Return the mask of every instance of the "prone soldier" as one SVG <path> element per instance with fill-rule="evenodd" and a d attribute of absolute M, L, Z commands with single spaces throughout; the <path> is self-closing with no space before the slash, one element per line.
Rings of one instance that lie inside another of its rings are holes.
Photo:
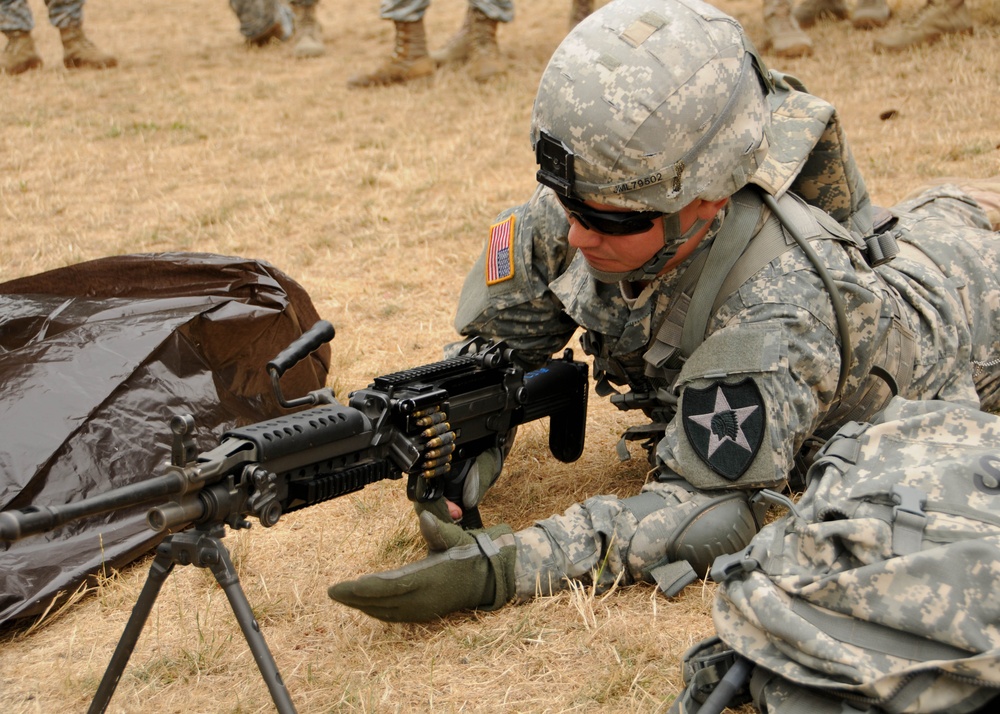
<path fill-rule="evenodd" d="M 502 459 L 481 460 L 460 503 L 438 504 L 420 513 L 420 527 L 431 553 L 406 567 L 331 586 L 331 598 L 387 621 L 423 621 L 460 609 L 488 609 L 559 589 L 568 579 L 656 583 L 669 595 L 706 573 L 716 556 L 741 550 L 760 527 L 761 505 L 753 495 L 786 486 L 798 459 L 848 421 L 869 419 L 896 394 L 912 399 L 938 399 L 996 409 L 1000 358 L 1000 178 L 939 185 L 916 194 L 886 213 L 872 206 L 833 106 L 806 92 L 794 78 L 766 69 L 737 21 L 699 0 L 618 0 L 569 33 L 543 73 L 532 116 L 531 135 L 539 165 L 538 188 L 528 202 L 502 213 L 463 289 L 455 325 L 462 334 L 503 339 L 529 367 L 560 350 L 581 326 L 583 349 L 593 357 L 598 393 L 649 418 L 623 437 L 643 443 L 656 471 L 636 497 L 596 496 L 516 533 L 504 525 L 469 532 L 447 521 L 477 502 L 497 474 Z"/>

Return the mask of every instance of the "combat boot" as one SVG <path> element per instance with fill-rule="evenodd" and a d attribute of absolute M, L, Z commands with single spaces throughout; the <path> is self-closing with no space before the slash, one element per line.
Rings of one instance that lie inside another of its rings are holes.
<path fill-rule="evenodd" d="M 431 56 L 438 68 L 447 64 L 463 64 L 470 59 L 472 52 L 472 36 L 471 31 L 473 19 L 473 10 L 470 5 L 459 29 L 455 33 L 439 51 L 431 52 Z"/>
<path fill-rule="evenodd" d="M 574 27 L 581 21 L 592 13 L 594 8 L 593 0 L 572 0 L 569 19 L 569 25 L 570 31 Z"/>
<path fill-rule="evenodd" d="M 386 61 L 371 73 L 354 75 L 348 79 L 348 87 L 363 87 L 384 86 L 430 76 L 435 72 L 434 63 L 427 51 L 426 34 L 422 19 L 415 22 L 395 22 L 395 43 L 393 53 Z"/>
<path fill-rule="evenodd" d="M 956 3 L 945 0 L 928 0 L 927 4 L 914 16 L 899 28 L 886 34 L 875 41 L 874 46 L 877 51 L 891 52 L 900 51 L 917 45 L 933 43 L 946 34 L 972 34 L 973 28 L 972 17 L 962 0 Z"/>
<path fill-rule="evenodd" d="M 764 7 L 764 19 L 765 31 L 767 36 L 766 45 L 770 47 L 773 53 L 781 57 L 793 58 L 812 54 L 813 49 L 811 39 L 800 27 L 791 10 L 791 0 L 765 0 Z"/>
<path fill-rule="evenodd" d="M 20 74 L 35 68 L 39 68 L 44 64 L 41 58 L 37 53 L 30 31 L 5 31 L 4 33 L 8 38 L 7 43 L 0 58 L 0 72 L 12 75 Z"/>
<path fill-rule="evenodd" d="M 293 56 L 300 58 L 309 58 L 322 56 L 325 51 L 322 38 L 322 27 L 316 18 L 314 5 L 305 6 L 293 5 L 292 7 L 295 17 L 295 44 L 292 51 Z"/>
<path fill-rule="evenodd" d="M 813 26 L 819 19 L 826 18 L 840 20 L 848 19 L 850 13 L 844 0 L 803 0 L 793 11 L 793 15 L 801 28 L 808 28 Z"/>
<path fill-rule="evenodd" d="M 100 69 L 115 67 L 118 63 L 115 57 L 101 51 L 86 37 L 80 25 L 75 27 L 60 28 L 60 33 L 63 46 L 63 62 L 65 67 L 71 69 L 81 68 Z"/>
<path fill-rule="evenodd" d="M 851 14 L 851 22 L 854 27 L 860 29 L 871 29 L 884 26 L 889 20 L 891 13 L 890 9 L 885 0 L 859 0 Z"/>
<path fill-rule="evenodd" d="M 469 72 L 477 82 L 486 82 L 503 73 L 503 68 L 496 36 L 498 21 L 490 18 L 478 9 L 471 9 L 472 19 L 470 31 L 471 41 L 471 52 L 469 62 Z"/>

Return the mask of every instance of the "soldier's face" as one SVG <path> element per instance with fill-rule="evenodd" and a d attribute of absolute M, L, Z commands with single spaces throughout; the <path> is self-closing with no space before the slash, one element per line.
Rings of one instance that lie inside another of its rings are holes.
<path fill-rule="evenodd" d="M 585 227 L 569 214 L 569 244 L 580 250 L 590 265 L 598 271 L 615 273 L 635 270 L 646 264 L 664 244 L 663 217 L 654 219 L 650 228 L 643 232 L 624 235 L 607 235 Z M 686 231 L 706 210 L 705 206 L 716 206 L 698 199 L 680 210 L 680 231 Z M 620 212 L 621 208 L 588 202 L 588 206 L 601 211 Z M 683 259 L 678 250 L 678 256 L 668 262 L 664 269 L 670 269 Z M 706 229 L 693 237 L 694 245 L 703 237 Z M 712 215 L 719 210 L 715 207 Z"/>

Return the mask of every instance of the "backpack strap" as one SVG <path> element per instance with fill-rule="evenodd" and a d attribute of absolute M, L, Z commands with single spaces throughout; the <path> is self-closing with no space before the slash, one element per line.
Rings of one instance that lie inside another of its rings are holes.
<path fill-rule="evenodd" d="M 797 598 L 792 600 L 790 611 L 806 621 L 831 638 L 870 651 L 920 662 L 963 659 L 979 652 L 964 649 L 870 621 L 848 616 L 821 608 Z"/>
<path fill-rule="evenodd" d="M 762 201 L 755 191 L 739 191 L 731 199 L 734 209 L 724 223 L 710 248 L 705 267 L 692 295 L 690 307 L 682 328 L 681 352 L 686 360 L 704 339 L 709 319 L 726 278 L 740 259 L 755 234 L 763 209 Z"/>
<path fill-rule="evenodd" d="M 680 286 L 683 292 L 672 304 L 651 345 L 644 355 L 649 377 L 669 370 L 676 376 L 684 362 L 703 340 L 711 314 L 741 285 L 728 278 L 736 266 L 742 266 L 736 274 L 751 276 L 789 247 L 782 239 L 780 248 L 773 240 L 763 240 L 760 234 L 755 234 L 762 212 L 762 203 L 755 190 L 744 189 L 733 195 L 726 219 L 708 251 L 701 252 L 682 277 Z M 754 250 L 760 241 L 761 248 Z"/>

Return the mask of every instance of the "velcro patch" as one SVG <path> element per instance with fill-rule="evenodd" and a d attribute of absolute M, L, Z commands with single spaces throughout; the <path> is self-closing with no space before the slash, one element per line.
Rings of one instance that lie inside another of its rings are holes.
<path fill-rule="evenodd" d="M 717 382 L 704 389 L 687 387 L 683 392 L 682 423 L 689 442 L 696 453 L 714 472 L 731 481 L 735 481 L 746 472 L 761 446 L 765 423 L 765 405 L 759 389 L 750 377 L 732 385 Z"/>
<path fill-rule="evenodd" d="M 507 219 L 491 226 L 488 242 L 486 260 L 486 285 L 492 285 L 506 281 L 514 277 L 514 262 L 511 252 L 511 246 L 516 215 L 512 214 Z"/>

